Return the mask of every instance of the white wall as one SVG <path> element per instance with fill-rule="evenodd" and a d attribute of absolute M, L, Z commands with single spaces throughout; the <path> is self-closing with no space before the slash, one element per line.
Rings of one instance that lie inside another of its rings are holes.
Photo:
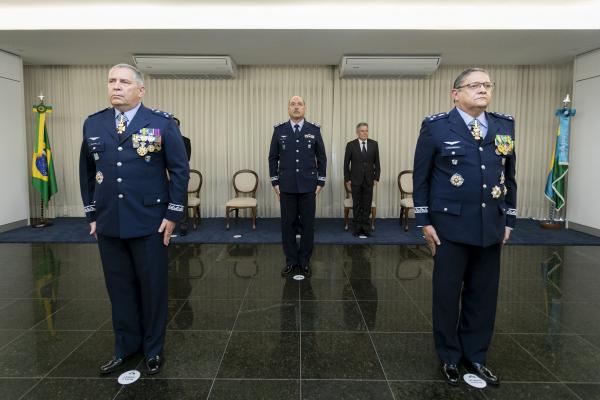
<path fill-rule="evenodd" d="M 0 120 L 2 124 L 0 131 L 0 184 L 3 192 L 0 198 L 0 230 L 26 224 L 29 218 L 29 202 L 27 169 L 27 158 L 24 103 L 23 70 L 22 60 L 16 56 L 0 51 Z"/>
<path fill-rule="evenodd" d="M 570 156 L 570 165 L 568 178 L 567 219 L 571 228 L 579 229 L 600 235 L 600 157 L 598 151 L 600 143 L 600 126 L 598 115 L 600 108 L 600 49 L 577 57 L 575 61 L 573 106 L 576 110 L 576 114 L 572 121 Z"/>

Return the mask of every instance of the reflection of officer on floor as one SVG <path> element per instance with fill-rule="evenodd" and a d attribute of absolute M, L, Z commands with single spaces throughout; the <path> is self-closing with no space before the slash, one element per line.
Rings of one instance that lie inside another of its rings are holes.
<path fill-rule="evenodd" d="M 359 305 L 362 310 L 362 315 L 360 321 L 354 319 L 354 303 L 344 302 L 344 319 L 345 323 L 350 330 L 357 326 L 363 326 L 362 317 L 364 317 L 367 329 L 372 329 L 375 327 L 378 303 L 377 287 L 374 286 L 371 279 L 371 247 L 364 245 L 353 245 L 345 247 L 346 257 L 351 259 L 349 265 L 347 264 L 348 277 L 353 284 L 353 287 L 348 283 L 343 292 L 343 300 L 354 300 L 355 292 L 359 298 L 370 300 L 360 302 Z"/>
<path fill-rule="evenodd" d="M 294 96 L 289 100 L 288 109 L 290 120 L 275 126 L 272 138 L 269 154 L 269 170 L 273 189 L 280 199 L 282 237 L 283 247 L 286 258 L 286 265 L 282 271 L 282 276 L 290 276 L 293 272 L 295 266 L 301 266 L 301 272 L 310 277 L 310 260 L 313 248 L 314 228 L 313 229 L 316 205 L 316 196 L 321 190 L 325 183 L 326 177 L 326 159 L 325 149 L 319 126 L 304 120 L 305 108 L 304 100 L 299 96 Z M 300 247 L 296 244 L 295 232 L 298 222 L 298 216 L 301 223 L 301 232 Z"/>
<path fill-rule="evenodd" d="M 140 351 L 144 352 L 148 374 L 160 372 L 163 361 L 163 351 L 167 319 L 167 249 L 175 224 L 183 215 L 189 169 L 181 134 L 170 114 L 146 108 L 141 102 L 145 91 L 143 77 L 137 69 L 127 64 L 120 64 L 110 69 L 108 79 L 108 94 L 112 107 L 93 114 L 84 123 L 80 162 L 80 180 L 82 197 L 91 235 L 97 235 L 107 288 L 111 302 L 115 345 L 113 358 L 99 369 L 101 373 L 110 373 L 117 369 L 125 358 Z"/>
<path fill-rule="evenodd" d="M 516 194 L 514 138 L 515 134 L 513 117 L 486 111 L 494 86 L 485 70 L 474 68 L 466 70 L 456 78 L 451 94 L 456 107 L 449 112 L 430 116 L 423 121 L 415 152 L 413 182 L 416 220 L 434 257 L 433 284 L 433 319 L 435 346 L 442 364 L 442 374 L 449 384 L 457 385 L 460 377 L 457 365 L 463 359 L 467 368 L 491 384 L 499 384 L 499 379 L 486 365 L 486 354 L 492 338 L 496 309 L 502 244 L 508 240 L 516 219 Z"/>

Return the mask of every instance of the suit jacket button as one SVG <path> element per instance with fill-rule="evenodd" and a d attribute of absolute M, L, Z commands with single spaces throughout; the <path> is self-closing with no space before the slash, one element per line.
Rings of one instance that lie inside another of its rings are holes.
<path fill-rule="evenodd" d="M 482 207 L 485 208 L 486 206 L 486 204 L 484 203 L 482 203 Z"/>
<path fill-rule="evenodd" d="M 156 200 L 157 203 L 160 203 L 161 201 L 160 197 L 159 199 Z"/>
<path fill-rule="evenodd" d="M 484 170 L 486 169 L 485 165 L 481 165 L 481 169 Z"/>
<path fill-rule="evenodd" d="M 121 165 L 122 167 L 122 164 L 119 160 L 119 163 L 118 161 L 116 165 L 120 167 Z"/>
<path fill-rule="evenodd" d="M 447 212 L 448 210 L 448 208 L 444 208 L 443 211 Z"/>
<path fill-rule="evenodd" d="M 299 172 L 299 169 L 296 169 L 296 172 Z"/>
<path fill-rule="evenodd" d="M 123 149 L 124 148 L 120 146 L 116 149 L 119 151 L 122 151 Z"/>
<path fill-rule="evenodd" d="M 120 199 L 122 199 L 124 197 L 123 194 L 119 194 L 118 197 Z"/>

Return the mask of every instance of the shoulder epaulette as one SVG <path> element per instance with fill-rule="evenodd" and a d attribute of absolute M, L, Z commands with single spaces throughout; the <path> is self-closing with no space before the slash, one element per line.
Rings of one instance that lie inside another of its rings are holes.
<path fill-rule="evenodd" d="M 276 123 L 274 126 L 274 128 L 281 126 L 289 122 L 287 121 L 282 121 L 284 122 Z"/>
<path fill-rule="evenodd" d="M 305 123 L 307 123 L 315 126 L 316 127 L 320 128 L 321 127 L 319 123 L 313 122 L 309 122 L 305 120 Z"/>
<path fill-rule="evenodd" d="M 161 116 L 168 119 L 172 118 L 173 114 L 156 109 L 149 109 L 155 114 Z"/>
<path fill-rule="evenodd" d="M 514 121 L 514 117 L 510 115 L 498 113 L 499 112 L 488 112 L 491 114 L 497 117 L 512 121 Z"/>
<path fill-rule="evenodd" d="M 106 108 L 101 110 L 100 110 L 94 113 L 89 115 L 88 118 L 99 114 L 108 110 L 113 109 L 109 107 Z"/>
<path fill-rule="evenodd" d="M 445 112 L 441 113 L 435 114 L 425 117 L 425 120 L 429 121 L 429 122 L 444 118 L 446 118 L 450 115 L 448 113 Z"/>

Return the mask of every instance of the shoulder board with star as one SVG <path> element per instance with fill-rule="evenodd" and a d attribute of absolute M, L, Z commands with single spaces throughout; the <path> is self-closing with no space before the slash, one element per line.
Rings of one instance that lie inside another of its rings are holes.
<path fill-rule="evenodd" d="M 153 113 L 153 114 L 161 116 L 167 119 L 168 119 L 172 118 L 173 114 L 156 109 L 150 109 Z"/>
<path fill-rule="evenodd" d="M 515 122 L 514 121 L 514 117 L 510 115 L 498 113 L 499 112 L 489 112 L 489 114 L 493 115 L 499 118 L 500 118 Z"/>
<path fill-rule="evenodd" d="M 88 118 L 89 118 L 102 113 L 107 111 L 108 110 L 112 110 L 112 108 L 108 107 L 107 108 L 100 110 L 94 113 L 89 115 Z"/>
<path fill-rule="evenodd" d="M 277 123 L 272 127 L 276 128 L 279 127 L 289 122 L 290 121 L 282 121 L 284 122 Z"/>
<path fill-rule="evenodd" d="M 305 124 L 306 123 L 310 125 L 312 125 L 318 128 L 320 128 L 321 127 L 319 123 L 314 122 L 310 122 L 305 120 Z"/>
<path fill-rule="evenodd" d="M 449 114 L 445 112 L 441 113 L 435 114 L 425 117 L 425 119 L 423 119 L 429 122 L 430 122 L 445 118 L 448 118 Z"/>

